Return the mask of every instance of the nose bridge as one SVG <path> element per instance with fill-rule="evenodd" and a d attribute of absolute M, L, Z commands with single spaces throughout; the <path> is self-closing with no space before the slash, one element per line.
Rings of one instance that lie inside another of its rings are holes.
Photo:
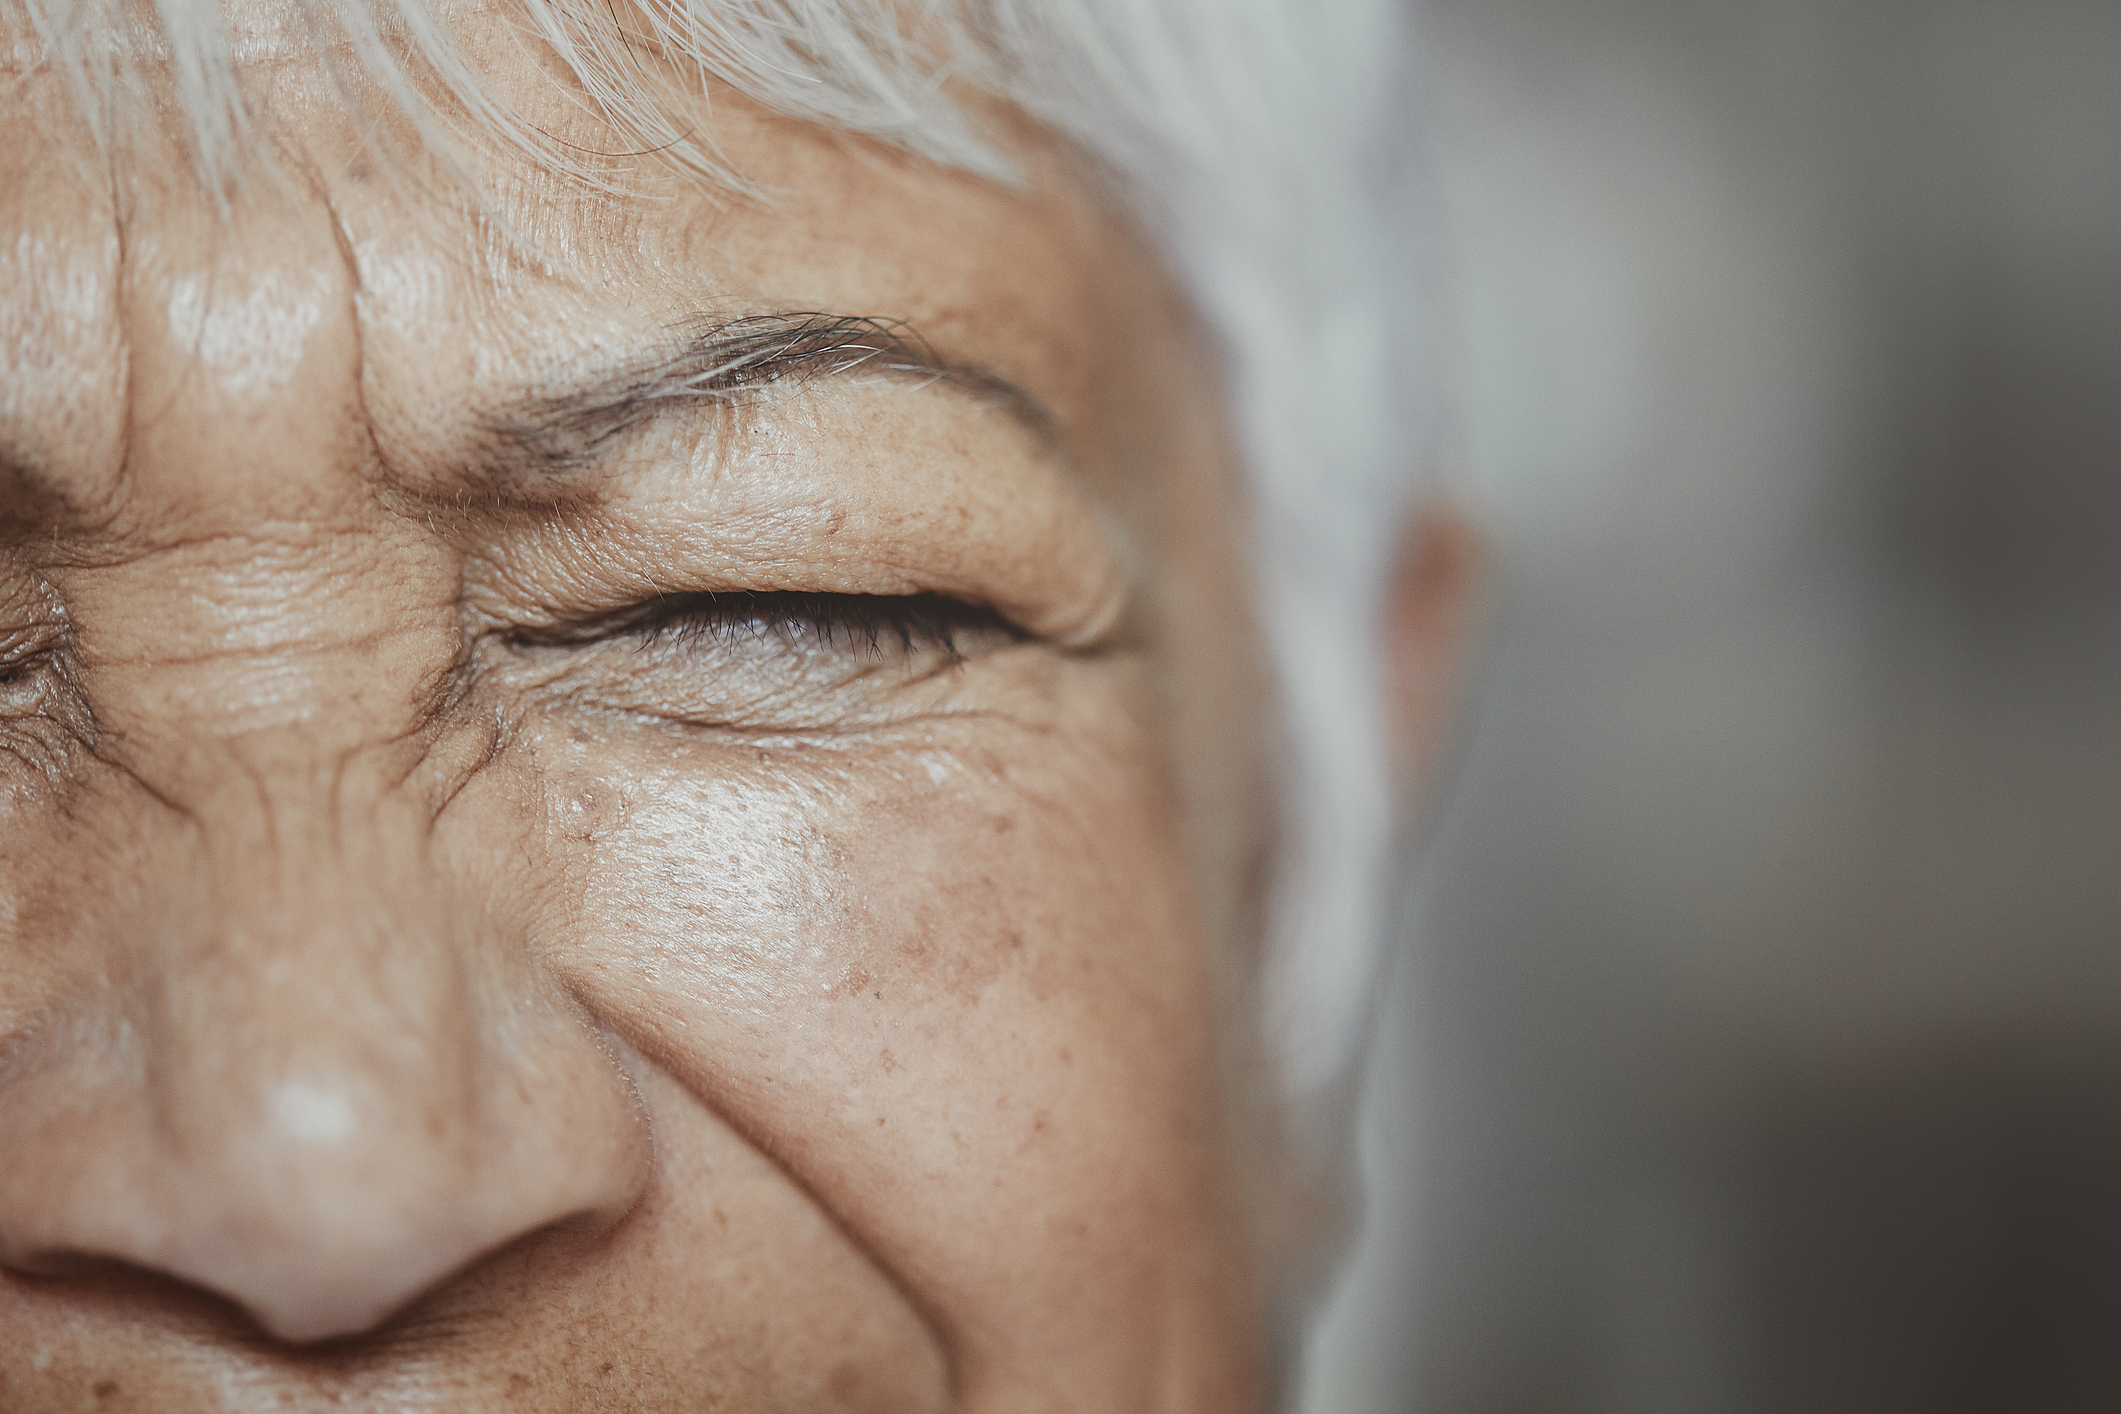
<path fill-rule="evenodd" d="M 273 1151 L 289 1161 L 305 1152 L 301 1140 L 327 1138 L 327 1113 L 374 1124 L 415 1114 L 459 1132 L 477 1120 L 478 1066 L 499 1010 L 533 986 L 517 953 L 489 934 L 488 919 L 459 901 L 478 881 L 443 879 L 431 855 L 432 811 L 409 786 L 394 782 L 404 750 L 325 751 L 249 740 L 223 744 L 232 761 L 224 783 L 192 804 L 183 828 L 197 857 L 197 893 L 171 919 L 148 968 L 147 1017 L 164 1123 L 195 1131 L 248 1122 L 286 1129 L 290 1144 Z"/>
<path fill-rule="evenodd" d="M 466 1055 L 477 1047 L 482 1009 L 527 985 L 481 911 L 466 904 L 491 882 L 447 875 L 434 858 L 439 756 L 461 756 L 467 728 L 433 724 L 423 688 L 447 654 L 448 624 L 401 623 L 409 610 L 356 585 L 333 595 L 329 632 L 311 632 L 286 602 L 316 602 L 321 575 L 274 568 L 273 560 L 299 561 L 306 546 L 274 545 L 240 574 L 220 573 L 243 546 L 145 564 L 144 580 L 194 586 L 160 622 L 152 650 L 103 625 L 110 606 L 137 602 L 143 585 L 97 586 L 82 621 L 90 651 L 80 681 L 106 733 L 101 749 L 126 783 L 103 799 L 113 833 L 142 836 L 135 852 L 145 887 L 143 916 L 81 946 L 115 951 L 139 983 L 132 1006 L 156 1050 L 151 1069 L 166 1109 L 202 1104 L 223 1114 L 240 1095 L 270 1093 L 282 1074 L 334 1070 L 345 1084 L 442 1095 L 465 1083 Z"/>
<path fill-rule="evenodd" d="M 354 1186 L 341 1181 L 372 1162 L 402 1166 L 410 1155 L 438 1190 L 476 1187 L 496 1131 L 522 1118 L 495 1110 L 514 1093 L 513 1013 L 544 1010 L 568 1050 L 581 1048 L 570 1018 L 555 1015 L 522 951 L 474 900 L 488 881 L 444 877 L 431 853 L 432 807 L 400 784 L 375 751 L 313 760 L 281 748 L 268 768 L 251 762 L 226 800 L 206 802 L 190 826 L 201 854 L 202 897 L 152 967 L 145 997 L 157 1126 L 203 1170 L 233 1164 L 290 1192 L 306 1187 L 344 1203 L 347 1187 L 390 1188 L 389 1175 L 367 1174 Z M 323 1166 L 345 1171 L 319 1185 Z"/>

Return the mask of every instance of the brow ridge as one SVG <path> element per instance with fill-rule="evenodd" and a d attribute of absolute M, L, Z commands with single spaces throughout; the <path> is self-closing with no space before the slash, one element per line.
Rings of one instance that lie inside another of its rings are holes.
<path fill-rule="evenodd" d="M 491 490 L 561 480 L 599 461 L 617 441 L 682 400 L 703 399 L 732 403 L 772 386 L 813 379 L 849 377 L 866 371 L 923 385 L 942 385 L 1000 405 L 1044 442 L 1054 441 L 1054 417 L 1036 398 L 992 370 L 947 359 L 905 320 L 818 311 L 785 311 L 714 321 L 687 335 L 675 351 L 646 359 L 588 387 L 526 398 L 482 419 L 477 434 L 483 452 L 478 481 Z"/>

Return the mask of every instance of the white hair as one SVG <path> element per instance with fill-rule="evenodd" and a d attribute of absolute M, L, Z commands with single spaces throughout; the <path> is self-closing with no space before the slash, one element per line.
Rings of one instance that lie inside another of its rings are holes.
<path fill-rule="evenodd" d="M 1340 1144 L 1341 1090 L 1360 1049 L 1380 961 L 1392 822 L 1377 649 L 1381 594 L 1402 515 L 1425 459 L 1429 420 L 1415 356 L 1425 328 L 1415 271 L 1406 0 L 636 0 L 626 16 L 670 56 L 782 113 L 883 139 L 958 168 L 1009 181 L 1013 169 L 950 94 L 969 88 L 999 97 L 1075 142 L 1111 170 L 1224 347 L 1229 396 L 1250 477 L 1257 542 L 1255 586 L 1286 722 L 1284 817 L 1259 982 L 1264 1036 L 1289 1115 L 1315 1161 Z M 127 61 L 170 75 L 202 169 L 220 173 L 251 121 L 234 76 L 247 36 L 230 30 L 219 0 L 153 0 L 159 22 L 130 61 L 109 45 L 127 0 L 22 0 L 41 61 L 64 66 L 99 137 L 123 117 Z M 294 0 L 296 13 L 428 133 L 437 109 L 418 95 L 438 82 L 471 121 L 505 140 L 536 146 L 537 136 L 496 106 L 426 0 Z M 631 62 L 605 0 L 522 0 L 531 27 L 577 74 L 589 97 L 676 160 L 739 183 L 700 134 L 678 127 L 629 76 Z"/>

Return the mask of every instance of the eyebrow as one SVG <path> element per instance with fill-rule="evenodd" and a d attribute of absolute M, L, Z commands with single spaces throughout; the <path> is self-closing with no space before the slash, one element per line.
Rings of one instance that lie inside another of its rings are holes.
<path fill-rule="evenodd" d="M 734 403 L 768 387 L 823 378 L 838 379 L 866 374 L 957 391 L 976 401 L 1000 406 L 1046 446 L 1057 446 L 1056 420 L 1048 408 L 1024 389 L 990 369 L 947 359 L 904 320 L 809 311 L 748 315 L 709 323 L 683 337 L 676 347 L 602 373 L 563 390 L 526 396 L 480 419 L 468 478 L 490 494 L 548 485 L 597 462 L 618 439 L 687 399 Z"/>

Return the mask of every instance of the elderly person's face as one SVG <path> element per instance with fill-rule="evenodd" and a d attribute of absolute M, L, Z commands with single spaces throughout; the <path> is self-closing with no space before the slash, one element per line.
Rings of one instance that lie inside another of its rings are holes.
<path fill-rule="evenodd" d="M 1205 343 L 1152 253 L 1052 145 L 1019 127 L 1013 191 L 713 97 L 708 137 L 767 196 L 738 198 L 651 162 L 601 163 L 607 186 L 490 150 L 456 172 L 363 148 L 320 66 L 282 56 L 249 178 L 225 206 L 151 136 L 99 152 L 50 74 L 9 87 L 0 175 L 0 1263 L 0 1408 L 1238 1409 L 1260 1398 L 1258 1196 L 1228 1092 L 1259 1080 L 1241 1024 L 1271 807 L 1232 452 Z M 557 83 L 502 45 L 496 90 L 567 151 L 623 146 Z"/>
<path fill-rule="evenodd" d="M 1199 337 L 1146 249 L 1031 139 L 1029 188 L 1011 192 L 716 100 L 713 140 L 771 198 L 738 201 L 645 163 L 615 173 L 624 195 L 497 159 L 456 180 L 366 158 L 315 71 L 281 75 L 272 159 L 221 213 L 171 150 L 128 148 L 114 181 L 48 81 L 10 94 L 0 202 L 6 368 L 0 470 L 0 1395 L 6 1409 L 304 1407 L 832 1409 L 1238 1407 L 1251 1397 L 1257 1290 L 1230 1168 L 1211 988 L 1244 940 L 1266 816 L 1226 439 Z M 614 136 L 527 78 L 504 94 L 568 142 L 610 148 Z"/>

